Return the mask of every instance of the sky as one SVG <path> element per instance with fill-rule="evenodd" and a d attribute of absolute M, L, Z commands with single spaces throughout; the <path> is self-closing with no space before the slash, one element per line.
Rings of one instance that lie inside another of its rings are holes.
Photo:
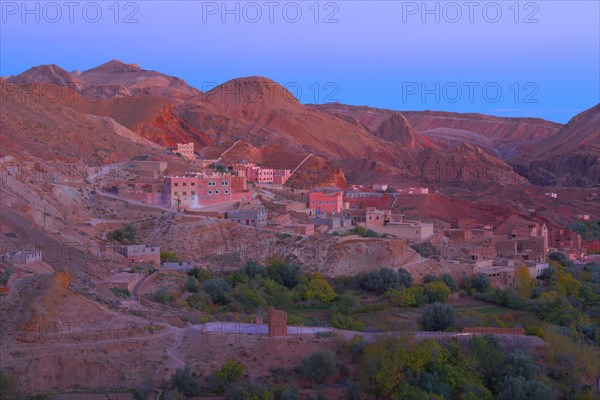
<path fill-rule="evenodd" d="M 330 101 L 398 110 L 436 110 L 482 113 L 510 117 L 537 117 L 564 123 L 578 113 L 600 102 L 600 1 L 594 1 L 324 1 L 112 1 L 2 1 L 0 5 L 0 76 L 16 75 L 33 66 L 54 63 L 67 70 L 85 70 L 115 59 L 182 78 L 198 89 L 205 90 L 236 77 L 263 76 L 274 80 L 288 88 L 302 103 L 326 103 Z"/>

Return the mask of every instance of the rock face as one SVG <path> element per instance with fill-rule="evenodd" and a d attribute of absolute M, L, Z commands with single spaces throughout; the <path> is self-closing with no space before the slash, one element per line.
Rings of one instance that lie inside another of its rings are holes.
<path fill-rule="evenodd" d="M 524 154 L 513 161 L 516 170 L 526 177 L 533 183 L 543 185 L 586 186 L 593 186 L 600 183 L 600 103 L 592 108 L 585 111 L 572 118 L 556 135 L 541 143 L 528 154 Z"/>

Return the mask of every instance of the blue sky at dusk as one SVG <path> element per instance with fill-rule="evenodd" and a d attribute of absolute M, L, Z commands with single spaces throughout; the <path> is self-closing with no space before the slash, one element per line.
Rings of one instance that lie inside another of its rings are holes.
<path fill-rule="evenodd" d="M 600 1 L 516 1 L 493 2 L 315 1 L 282 2 L 124 1 L 76 2 L 71 10 L 64 2 L 1 1 L 0 75 L 15 75 L 35 65 L 54 63 L 68 70 L 85 70 L 114 59 L 180 77 L 200 90 L 237 77 L 257 75 L 268 77 L 288 87 L 304 103 L 321 103 L 330 101 L 400 110 L 437 110 L 484 113 L 502 116 L 533 116 L 563 122 L 600 101 Z"/>

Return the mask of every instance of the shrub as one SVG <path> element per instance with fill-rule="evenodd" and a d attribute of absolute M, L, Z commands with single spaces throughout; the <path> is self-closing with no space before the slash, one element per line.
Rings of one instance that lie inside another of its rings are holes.
<path fill-rule="evenodd" d="M 446 273 L 441 276 L 442 283 L 443 282 L 450 288 L 451 292 L 456 292 L 458 288 L 454 279 L 450 274 Z"/>
<path fill-rule="evenodd" d="M 206 311 L 208 307 L 210 300 L 208 297 L 208 295 L 203 292 L 197 292 L 187 298 L 187 302 L 190 307 L 200 311 Z"/>
<path fill-rule="evenodd" d="M 221 368 L 216 374 L 219 381 L 223 387 L 227 387 L 237 382 L 243 376 L 244 370 L 244 366 L 240 363 L 234 360 L 230 360 L 225 362 Z"/>
<path fill-rule="evenodd" d="M 412 284 L 412 277 L 409 272 L 401 268 L 396 272 L 388 268 L 382 268 L 378 271 L 373 271 L 358 277 L 360 287 L 366 290 L 375 292 L 379 294 L 383 294 L 390 289 L 398 289 L 401 287 L 410 287 Z"/>
<path fill-rule="evenodd" d="M 320 273 L 314 273 L 309 279 L 304 288 L 302 296 L 303 300 L 315 300 L 320 302 L 325 303 L 332 301 L 335 297 L 335 292 L 332 286 L 324 279 Z"/>
<path fill-rule="evenodd" d="M 0 275 L 0 285 L 6 285 L 9 279 L 13 272 L 12 269 L 8 268 Z"/>
<path fill-rule="evenodd" d="M 390 289 L 387 293 L 386 291 L 386 296 L 392 305 L 399 307 L 418 307 L 428 302 L 428 298 L 425 294 L 424 290 L 422 286 L 414 286 L 416 287 L 404 288 L 399 289 L 401 290 Z"/>
<path fill-rule="evenodd" d="M 161 262 L 178 262 L 178 259 L 175 252 L 161 251 L 160 254 L 160 258 Z"/>
<path fill-rule="evenodd" d="M 272 400 L 273 396 L 272 392 L 267 388 L 263 386 L 249 383 L 234 385 L 226 389 L 225 394 L 225 400 Z"/>
<path fill-rule="evenodd" d="M 300 266 L 295 264 L 291 264 L 285 263 L 284 259 L 279 259 L 275 260 L 272 260 L 270 264 L 267 267 L 267 275 L 277 283 L 286 287 L 290 289 L 295 287 L 300 281 L 302 274 Z"/>
<path fill-rule="evenodd" d="M 198 291 L 199 289 L 198 281 L 194 278 L 190 276 L 189 276 L 184 286 L 186 291 L 194 293 Z"/>
<path fill-rule="evenodd" d="M 334 328 L 342 329 L 354 331 L 364 331 L 366 325 L 361 321 L 356 319 L 351 316 L 336 312 L 332 314 L 330 318 L 331 324 Z"/>
<path fill-rule="evenodd" d="M 300 400 L 300 399 L 297 388 L 285 388 L 281 393 L 279 397 L 279 400 Z"/>
<path fill-rule="evenodd" d="M 336 374 L 338 370 L 337 362 L 337 358 L 334 353 L 327 351 L 318 351 L 305 358 L 302 362 L 301 370 L 304 377 L 312 382 L 322 383 L 326 379 Z"/>
<path fill-rule="evenodd" d="M 172 300 L 172 296 L 171 295 L 166 289 L 161 287 L 153 294 L 153 300 L 158 303 L 165 304 L 171 301 Z"/>
<path fill-rule="evenodd" d="M 187 365 L 186 367 L 182 368 L 176 370 L 175 374 L 171 377 L 171 387 L 178 390 L 183 394 L 188 397 L 197 396 L 200 394 L 200 387 L 197 381 L 193 377 L 190 369 Z"/>
<path fill-rule="evenodd" d="M 365 344 L 364 338 L 360 335 L 356 335 L 351 339 L 350 344 L 350 348 L 352 356 L 352 362 L 354 363 L 358 361 L 364 352 Z"/>
<path fill-rule="evenodd" d="M 243 311 L 247 313 L 253 312 L 259 308 L 263 307 L 267 304 L 265 300 L 257 291 L 252 289 L 246 284 L 239 284 L 232 290 L 231 296 Z"/>
<path fill-rule="evenodd" d="M 497 397 L 498 400 L 545 400 L 554 398 L 553 392 L 549 386 L 537 380 L 528 380 L 522 377 L 512 377 L 503 382 Z"/>
<path fill-rule="evenodd" d="M 138 388 L 135 388 L 131 390 L 132 396 L 133 396 L 135 400 L 147 400 L 148 396 L 148 394 L 147 390 Z"/>
<path fill-rule="evenodd" d="M 360 386 L 357 382 L 350 380 L 349 379 L 347 383 L 346 394 L 346 400 L 361 400 L 361 397 Z"/>
<path fill-rule="evenodd" d="M 435 281 L 433 282 L 425 283 L 423 286 L 424 293 L 427 297 L 429 302 L 446 302 L 451 292 L 450 288 L 444 283 L 440 281 Z"/>
<path fill-rule="evenodd" d="M 227 281 L 221 278 L 211 278 L 203 282 L 202 285 L 203 290 L 208 294 L 213 302 L 223 305 L 229 303 L 229 292 L 231 291 L 231 287 Z"/>
<path fill-rule="evenodd" d="M 189 272 L 188 270 L 188 275 L 195 278 L 200 282 L 202 282 L 213 277 L 212 271 L 207 269 L 203 269 L 194 267 Z"/>
<path fill-rule="evenodd" d="M 128 298 L 131 296 L 129 290 L 116 287 L 112 287 L 111 290 L 117 297 Z"/>
<path fill-rule="evenodd" d="M 258 262 L 254 261 L 248 261 L 241 270 L 241 272 L 247 276 L 249 277 L 247 278 L 253 279 L 258 276 L 264 276 L 266 273 L 266 269 L 259 264 Z"/>
<path fill-rule="evenodd" d="M 471 277 L 470 283 L 470 287 L 474 289 L 478 292 L 480 293 L 484 293 L 489 289 L 490 285 L 490 281 L 489 277 L 482 273 L 477 273 Z"/>
<path fill-rule="evenodd" d="M 422 317 L 423 329 L 427 331 L 442 331 L 446 329 L 455 322 L 455 312 L 452 306 L 439 303 L 435 303 L 427 307 Z"/>

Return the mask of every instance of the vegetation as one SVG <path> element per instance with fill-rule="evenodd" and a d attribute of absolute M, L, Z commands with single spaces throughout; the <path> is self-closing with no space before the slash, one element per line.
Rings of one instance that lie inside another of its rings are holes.
<path fill-rule="evenodd" d="M 8 282 L 9 279 L 13 272 L 12 269 L 8 268 L 0 275 L 0 284 L 1 286 L 5 286 Z"/>
<path fill-rule="evenodd" d="M 519 400 L 534 399 L 538 400 L 556 398 L 557 381 L 555 373 L 546 369 L 546 376 L 531 356 L 519 350 L 504 354 L 495 338 L 490 336 L 474 337 L 469 341 L 426 341 L 418 343 L 406 342 L 396 338 L 385 338 L 366 346 L 363 357 L 360 362 L 361 382 L 368 391 L 378 398 L 405 399 L 504 399 Z M 575 389 L 569 398 L 591 398 L 590 390 L 575 379 L 573 383 Z"/>
<path fill-rule="evenodd" d="M 160 258 L 161 262 L 177 262 L 179 261 L 177 257 L 175 252 L 163 251 L 161 251 L 160 254 Z"/>
<path fill-rule="evenodd" d="M 131 297 L 129 290 L 116 287 L 114 287 L 110 290 L 118 297 L 127 298 Z"/>
<path fill-rule="evenodd" d="M 454 308 L 448 305 L 439 303 L 435 303 L 429 306 L 428 306 L 422 317 L 422 321 L 423 329 L 427 331 L 441 331 L 445 330 L 453 324 L 456 318 Z"/>
<path fill-rule="evenodd" d="M 168 303 L 172 301 L 172 297 L 170 293 L 164 288 L 159 288 L 153 295 L 153 301 L 163 304 L 164 304 Z"/>
<path fill-rule="evenodd" d="M 409 272 L 401 268 L 396 272 L 388 268 L 380 268 L 379 270 L 360 275 L 356 277 L 359 287 L 365 290 L 374 292 L 381 295 L 390 289 L 399 289 L 402 287 L 411 287 L 413 280 Z"/>
<path fill-rule="evenodd" d="M 216 374 L 217 377 L 221 385 L 225 388 L 230 386 L 238 382 L 243 375 L 244 371 L 244 366 L 240 363 L 234 360 L 230 360 L 225 362 L 221 368 Z"/>
<path fill-rule="evenodd" d="M 303 360 L 300 369 L 305 378 L 312 382 L 321 383 L 330 377 L 336 374 L 338 370 L 337 359 L 336 355 L 334 353 L 327 351 L 318 351 Z"/>
<path fill-rule="evenodd" d="M 582 235 L 583 240 L 600 240 L 600 219 L 595 221 L 578 221 L 570 225 L 568 228 L 569 229 Z"/>
<path fill-rule="evenodd" d="M 171 377 L 171 387 L 177 390 L 187 397 L 198 396 L 200 393 L 200 386 L 193 376 L 190 368 L 188 366 L 176 370 L 175 374 Z"/>
<path fill-rule="evenodd" d="M 439 257 L 440 253 L 438 248 L 429 242 L 423 242 L 419 243 L 411 244 L 410 247 L 423 257 L 426 258 L 433 258 L 439 261 Z"/>
<path fill-rule="evenodd" d="M 136 244 L 137 242 L 135 228 L 130 224 L 121 229 L 113 231 L 108 234 L 108 239 L 116 241 L 122 244 Z"/>

